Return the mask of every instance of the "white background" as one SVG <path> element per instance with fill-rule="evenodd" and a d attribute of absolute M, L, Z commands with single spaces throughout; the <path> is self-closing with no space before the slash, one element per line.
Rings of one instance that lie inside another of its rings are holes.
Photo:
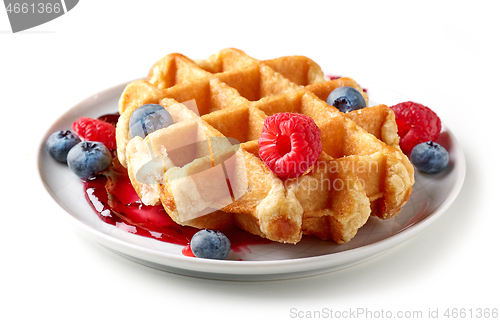
<path fill-rule="evenodd" d="M 445 308 L 499 308 L 499 222 L 498 127 L 500 52 L 498 43 L 500 27 L 494 1 L 405 2 L 345 1 L 253 1 L 249 2 L 225 1 L 135 1 L 86 0 L 62 17 L 24 32 L 12 34 L 5 9 L 0 8 L 0 72 L 2 201 L 0 239 L 1 260 L 0 269 L 0 313 L 8 321 L 141 321 L 199 320 L 275 321 L 292 320 L 289 310 L 352 310 L 363 308 L 375 311 L 422 310 L 425 317 L 430 309 L 444 313 Z M 165 54 L 179 52 L 191 58 L 205 58 L 226 46 L 242 49 L 255 58 L 266 59 L 287 55 L 305 55 L 319 63 L 325 71 L 367 80 L 390 88 L 432 108 L 456 135 L 466 154 L 467 172 L 464 186 L 456 201 L 443 216 L 422 233 L 372 260 L 347 269 L 314 277 L 263 283 L 214 281 L 174 275 L 136 264 L 81 236 L 67 221 L 67 215 L 49 198 L 38 178 L 36 161 L 40 140 L 50 125 L 67 109 L 97 92 L 132 79 L 145 76 L 150 66 Z"/>

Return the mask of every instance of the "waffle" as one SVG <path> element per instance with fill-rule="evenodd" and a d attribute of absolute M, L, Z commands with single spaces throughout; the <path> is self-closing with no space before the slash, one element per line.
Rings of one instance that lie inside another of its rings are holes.
<path fill-rule="evenodd" d="M 350 86 L 360 91 L 368 104 L 368 96 L 352 78 L 326 80 L 319 66 L 307 57 L 295 56 L 259 61 L 236 49 L 224 49 L 205 60 L 192 60 L 180 54 L 169 54 L 153 65 L 146 80 L 134 81 L 127 86 L 120 99 L 119 106 L 120 117 L 117 126 L 117 154 L 122 165 L 127 168 L 132 184 L 144 203 L 150 205 L 161 203 L 171 218 L 180 224 L 200 228 L 222 229 L 233 224 L 249 232 L 277 242 L 296 243 L 301 240 L 303 234 L 312 235 L 341 244 L 353 238 L 371 215 L 386 220 L 397 215 L 410 196 L 414 182 L 414 170 L 408 159 L 400 150 L 394 113 L 385 105 L 372 106 L 345 114 L 325 103 L 327 95 L 337 87 Z M 294 179 L 280 179 L 271 172 L 259 157 L 258 142 L 265 117 L 282 112 L 301 113 L 312 118 L 320 129 L 323 149 L 318 160 L 306 174 Z M 132 138 L 128 130 L 130 115 L 136 108 L 149 103 L 160 104 L 170 112 L 175 124 L 145 136 Z M 190 178 L 206 170 L 217 171 L 217 165 L 232 159 L 233 179 L 225 173 L 230 187 L 229 193 L 222 187 L 224 182 L 212 183 L 221 188 L 203 189 Z M 150 181 L 138 180 L 137 176 L 153 159 L 164 166 L 150 172 Z M 191 146 L 189 152 L 175 156 L 165 151 L 183 150 L 179 143 Z M 242 144 L 232 144 L 228 138 L 233 138 Z M 197 193 L 202 190 L 211 192 L 203 195 Z M 190 213 L 198 214 L 191 218 Z"/>

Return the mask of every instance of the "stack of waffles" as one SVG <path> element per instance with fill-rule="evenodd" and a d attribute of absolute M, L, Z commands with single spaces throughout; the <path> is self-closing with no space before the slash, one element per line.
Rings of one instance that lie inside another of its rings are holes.
<path fill-rule="evenodd" d="M 125 88 L 119 103 L 120 117 L 117 126 L 117 154 L 122 165 L 127 168 L 131 182 L 143 203 L 149 205 L 162 204 L 169 216 L 179 224 L 198 228 L 223 229 L 229 225 L 236 225 L 249 232 L 277 242 L 298 243 L 304 233 L 340 243 L 349 242 L 372 215 L 386 220 L 397 215 L 410 196 L 414 182 L 414 170 L 407 157 L 400 151 L 394 112 L 385 105 L 369 106 L 368 96 L 356 82 L 350 78 L 326 79 L 321 69 L 314 61 L 302 56 L 292 56 L 262 61 L 255 59 L 236 49 L 224 49 L 205 60 L 193 60 L 180 54 L 167 55 L 153 65 L 146 80 L 134 81 Z M 259 157 L 258 140 L 261 134 L 265 117 L 284 112 L 299 113 L 312 118 L 320 130 L 323 150 L 319 158 L 305 174 L 296 178 L 283 179 L 276 176 Z M 129 122 L 132 112 L 144 104 L 161 104 L 170 114 L 175 122 L 171 126 L 154 132 L 144 137 L 132 137 L 129 132 Z M 324 102 L 331 91 L 341 86 L 350 86 L 361 92 L 369 107 L 345 114 Z"/>

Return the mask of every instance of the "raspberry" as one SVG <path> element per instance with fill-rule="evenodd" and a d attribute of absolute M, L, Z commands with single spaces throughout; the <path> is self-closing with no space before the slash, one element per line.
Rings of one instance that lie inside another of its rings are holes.
<path fill-rule="evenodd" d="M 391 108 L 395 113 L 396 121 L 398 128 L 398 134 L 400 137 L 400 147 L 405 154 L 409 155 L 414 146 L 423 142 L 432 141 L 436 141 L 438 138 L 441 131 L 441 122 L 437 114 L 427 107 L 421 104 L 413 102 L 405 102 L 392 106 Z"/>
<path fill-rule="evenodd" d="M 259 155 L 273 173 L 280 177 L 286 178 L 299 176 L 306 172 L 317 160 L 322 150 L 321 137 L 320 130 L 311 118 L 304 115 L 291 113 L 278 113 L 265 118 L 263 130 L 258 142 L 259 146 Z"/>
<path fill-rule="evenodd" d="M 72 128 L 79 137 L 84 141 L 97 141 L 103 143 L 109 150 L 116 149 L 115 127 L 111 124 L 107 122 L 100 120 L 86 117 L 82 117 L 73 123 Z"/>

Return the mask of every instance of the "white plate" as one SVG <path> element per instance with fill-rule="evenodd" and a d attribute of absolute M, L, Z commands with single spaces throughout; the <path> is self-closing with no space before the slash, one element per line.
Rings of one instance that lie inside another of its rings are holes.
<path fill-rule="evenodd" d="M 289 245 L 274 243 L 250 246 L 244 252 L 232 252 L 227 260 L 211 260 L 188 257 L 181 254 L 182 246 L 167 243 L 129 233 L 101 221 L 88 204 L 85 198 L 81 181 L 64 165 L 52 160 L 45 150 L 45 141 L 52 132 L 59 130 L 70 129 L 73 121 L 82 116 L 93 117 L 116 112 L 118 100 L 126 84 L 122 84 L 99 93 L 89 98 L 70 109 L 48 129 L 40 144 L 38 165 L 41 178 L 48 192 L 62 208 L 66 210 L 72 222 L 88 236 L 111 250 L 139 263 L 174 273 L 205 278 L 236 280 L 266 280 L 302 277 L 345 268 L 369 259 L 407 240 L 424 229 L 445 212 L 458 195 L 465 177 L 465 160 L 462 149 L 449 129 L 445 126 L 438 142 L 447 148 L 450 154 L 450 166 L 440 174 L 430 175 L 415 173 L 416 181 L 412 196 L 399 215 L 394 219 L 384 221 L 371 217 L 368 222 L 349 243 L 341 245 L 306 236 L 298 245 Z M 368 88 L 372 106 L 378 102 L 390 105 L 409 100 L 407 98 L 378 85 L 363 81 L 362 85 Z"/>

